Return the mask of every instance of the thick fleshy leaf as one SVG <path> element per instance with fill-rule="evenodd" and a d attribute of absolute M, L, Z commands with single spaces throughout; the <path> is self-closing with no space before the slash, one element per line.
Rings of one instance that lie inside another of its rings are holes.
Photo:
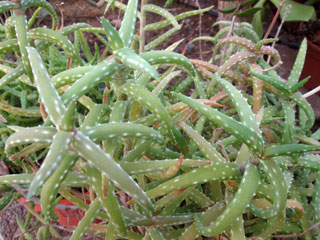
<path fill-rule="evenodd" d="M 242 123 L 252 131 L 256 132 L 256 133 L 260 139 L 261 142 L 263 142 L 262 136 L 255 116 L 252 111 L 250 106 L 247 101 L 238 89 L 237 89 L 229 82 L 222 78 L 217 74 L 215 74 L 215 77 L 217 81 L 223 88 L 228 94 L 229 96 L 236 108 L 240 117 Z"/>
<path fill-rule="evenodd" d="M 183 174 L 171 179 L 148 191 L 147 194 L 150 198 L 155 198 L 177 190 L 196 185 L 205 183 L 214 180 L 219 180 L 238 179 L 240 176 L 240 170 L 235 164 L 231 163 L 213 163 L 212 165 L 198 168 L 189 172 Z"/>
<path fill-rule="evenodd" d="M 191 98 L 178 93 L 174 93 L 172 94 L 181 101 L 185 103 L 207 117 L 210 120 L 216 124 L 224 128 L 228 132 L 246 144 L 255 152 L 262 153 L 263 147 L 263 143 L 256 133 L 249 128 L 226 115 L 195 100 Z"/>
<path fill-rule="evenodd" d="M 123 43 L 117 30 L 113 27 L 109 21 L 102 17 L 101 20 L 103 26 L 113 51 L 115 51 L 121 48 L 123 48 Z"/>
<path fill-rule="evenodd" d="M 7 153 L 10 153 L 10 150 L 16 146 L 23 145 L 23 144 L 40 143 L 51 143 L 53 137 L 56 133 L 57 131 L 55 128 L 51 127 L 35 127 L 33 128 L 26 128 L 19 131 L 13 134 L 7 139 L 5 147 Z"/>
<path fill-rule="evenodd" d="M 195 215 L 195 224 L 197 228 L 201 234 L 207 237 L 212 237 L 217 235 L 225 231 L 236 219 L 242 215 L 251 199 L 252 199 L 258 187 L 260 176 L 258 169 L 253 164 L 248 163 L 244 174 L 239 187 L 234 197 L 220 216 L 208 226 L 203 225 L 198 215 Z"/>
<path fill-rule="evenodd" d="M 29 199 L 35 195 L 38 189 L 51 175 L 58 167 L 62 161 L 66 153 L 68 152 L 74 133 L 72 132 L 59 131 L 52 139 L 52 143 L 46 157 L 41 165 L 40 169 L 37 172 L 31 184 L 30 185 L 27 198 Z"/>
<path fill-rule="evenodd" d="M 159 143 L 163 143 L 164 141 L 163 136 L 158 132 L 154 130 L 153 129 L 140 124 L 124 123 L 109 123 L 107 124 L 102 124 L 94 127 L 88 128 L 83 132 L 86 135 L 95 140 L 102 140 L 111 139 L 117 137 L 130 137 L 137 138 L 150 139 L 155 141 Z"/>
<path fill-rule="evenodd" d="M 119 31 L 120 36 L 123 42 L 125 47 L 130 47 L 130 45 L 132 41 L 135 29 L 136 20 L 137 16 L 138 0 L 129 0 L 121 26 L 120 30 Z"/>
<path fill-rule="evenodd" d="M 43 104 L 49 116 L 51 121 L 58 127 L 61 123 L 61 119 L 66 110 L 54 86 L 53 85 L 48 73 L 40 56 L 37 50 L 29 46 L 27 49 L 34 77 L 34 80 L 36 84 Z"/>
<path fill-rule="evenodd" d="M 158 124 L 165 129 L 165 134 L 170 136 L 171 134 L 171 120 L 169 115 L 165 108 L 158 97 L 156 97 L 153 93 L 149 92 L 146 88 L 132 83 L 127 83 L 123 85 L 122 85 L 120 89 L 120 91 L 126 94 L 131 97 L 149 110 L 156 115 L 157 121 L 158 119 Z"/>
<path fill-rule="evenodd" d="M 129 195 L 136 201 L 141 204 L 144 208 L 153 211 L 153 205 L 150 200 L 142 189 L 120 166 L 120 165 L 113 160 L 110 155 L 103 152 L 99 146 L 93 143 L 90 139 L 85 136 L 80 132 L 77 132 L 75 136 L 73 145 L 74 149 L 76 149 L 80 156 L 87 160 L 91 164 L 98 169 L 104 174 L 118 187 Z"/>
<path fill-rule="evenodd" d="M 114 52 L 115 56 L 125 65 L 135 70 L 138 70 L 142 72 L 145 72 L 151 75 L 153 78 L 158 79 L 159 77 L 159 75 L 155 69 L 145 60 L 133 51 L 132 49 L 128 48 L 122 48 Z"/>

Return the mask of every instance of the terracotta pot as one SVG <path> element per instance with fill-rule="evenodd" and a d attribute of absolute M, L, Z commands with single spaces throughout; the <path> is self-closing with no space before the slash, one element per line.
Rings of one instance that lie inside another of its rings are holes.
<path fill-rule="evenodd" d="M 320 47 L 314 44 L 308 40 L 307 43 L 308 46 L 306 58 L 303 70 L 301 75 L 301 79 L 302 79 L 308 76 L 312 76 L 309 80 L 304 86 L 309 89 L 313 89 L 320 85 Z"/>
<path fill-rule="evenodd" d="M 58 217 L 58 221 L 60 225 L 69 226 L 77 226 L 79 222 L 84 215 L 85 212 L 80 209 L 77 208 L 76 210 L 70 209 L 67 210 L 55 208 L 54 211 L 55 213 Z M 65 199 L 62 199 L 59 203 L 60 205 L 69 206 L 74 206 L 74 204 L 69 201 Z M 41 212 L 41 206 L 38 204 L 36 204 L 34 208 L 35 211 L 40 212 Z M 26 202 L 26 199 L 23 197 L 17 200 L 20 203 Z M 24 205 L 27 205 L 28 207 L 29 203 L 28 203 Z M 90 202 L 91 201 L 87 202 L 90 203 Z"/>

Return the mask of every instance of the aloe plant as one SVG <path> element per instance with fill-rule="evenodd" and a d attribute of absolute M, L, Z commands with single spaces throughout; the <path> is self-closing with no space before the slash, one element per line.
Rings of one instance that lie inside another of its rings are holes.
<path fill-rule="evenodd" d="M 10 17 L 6 24 L 6 39 L 0 43 L 0 59 L 15 60 L 16 64 L 4 63 L 0 65 L 1 116 L 8 123 L 0 122 L 5 164 L 18 166 L 16 172 L 0 176 L 0 191 L 8 193 L 0 201 L 0 209 L 5 207 L 14 198 L 17 184 L 26 189 L 28 200 L 41 204 L 42 212 L 36 215 L 41 224 L 37 237 L 47 239 L 58 234 L 50 224 L 55 218 L 54 209 L 62 198 L 66 198 L 85 213 L 78 226 L 73 229 L 71 239 L 79 239 L 88 233 L 111 239 L 200 239 L 204 236 L 209 237 L 223 236 L 229 239 L 266 238 L 285 233 L 300 234 L 319 222 L 319 155 L 313 152 L 320 150 L 318 132 L 311 132 L 315 119 L 313 109 L 298 91 L 307 79 L 299 81 L 306 50 L 306 42 L 302 42 L 293 70 L 286 82 L 275 71 L 282 61 L 276 49 L 265 45 L 277 39 L 260 40 L 250 24 L 240 23 L 235 25 L 234 36 L 221 37 L 230 30 L 231 22 L 223 22 L 228 26 L 212 38 L 197 38 L 212 41 L 216 44 L 209 62 L 191 59 L 173 51 L 180 41 L 165 50 L 151 50 L 180 28 L 179 21 L 183 18 L 204 12 L 211 8 L 188 12 L 175 16 L 163 8 L 141 1 L 141 11 L 138 11 L 139 0 L 129 0 L 127 5 L 110 0 L 106 10 L 112 5 L 126 11 L 119 31 L 107 19 L 101 18 L 101 29 L 82 23 L 64 27 L 61 31 L 32 27 L 34 18 L 28 23 Z M 24 11 L 31 6 L 44 7 L 58 25 L 58 20 L 53 8 L 44 0 L 23 1 L 19 3 L 0 2 L 0 11 L 15 10 L 25 19 Z M 110 51 L 100 55 L 97 49 L 92 54 L 83 32 L 93 32 Z M 165 20 L 150 25 L 142 21 L 138 36 L 135 27 L 137 18 L 144 19 L 149 12 L 160 14 Z M 144 32 L 170 26 L 170 30 L 151 43 L 146 42 Z M 26 220 L 24 225 L 19 218 L 19 224 L 26 238 L 30 236 Z M 316 238 L 320 233 L 316 229 L 306 234 L 306 239 Z M 183 80 L 180 85 L 168 88 L 169 82 L 176 78 Z M 263 60 L 263 55 L 270 55 L 274 61 L 273 67 Z M 186 90 L 193 82 L 196 90 L 188 95 Z M 88 191 L 88 196 L 83 197 L 79 190 Z M 20 58 L 9 54 L 16 50 Z M 67 37 L 74 33 L 74 43 Z M 100 223 L 94 223 L 96 219 L 104 220 Z M 25 25 L 16 27 L 17 22 Z M 35 212 L 29 207 L 30 215 Z"/>

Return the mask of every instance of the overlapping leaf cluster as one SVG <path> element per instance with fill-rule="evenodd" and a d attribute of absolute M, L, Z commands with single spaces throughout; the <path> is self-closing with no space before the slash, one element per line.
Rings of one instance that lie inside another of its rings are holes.
<path fill-rule="evenodd" d="M 208 9 L 193 11 L 174 16 L 164 9 L 144 2 L 138 13 L 138 0 L 129 0 L 126 6 L 117 1 L 110 1 L 107 8 L 113 5 L 126 11 L 119 31 L 105 18 L 101 18 L 102 28 L 94 28 L 87 24 L 75 24 L 58 31 L 45 28 L 31 28 L 37 12 L 27 23 L 24 11 L 31 6 L 43 7 L 51 14 L 54 24 L 58 22 L 54 9 L 46 1 L 34 0 L 23 1 L 16 3 L 4 1 L 0 3 L 0 12 L 12 10 L 14 14 L 8 18 L 3 28 L 3 39 L 0 44 L 1 70 L 2 77 L 0 81 L 2 114 L 8 121 L 2 131 L 10 137 L 4 138 L 7 161 L 14 161 L 22 173 L 0 176 L 1 191 L 9 192 L 1 201 L 0 207 L 9 203 L 15 196 L 12 184 L 20 184 L 27 192 L 26 197 L 35 201 L 40 197 L 42 212 L 38 219 L 42 225 L 38 232 L 38 239 L 51 239 L 50 234 L 58 234 L 50 224 L 55 218 L 54 209 L 61 198 L 66 198 L 85 211 L 84 216 L 72 233 L 71 239 L 79 239 L 88 233 L 111 239 L 194 239 L 224 235 L 230 239 L 267 238 L 274 234 L 299 234 L 318 222 L 320 214 L 319 210 L 319 155 L 312 152 L 320 150 L 318 132 L 311 132 L 315 119 L 313 109 L 298 91 L 306 80 L 299 81 L 306 51 L 306 42 L 302 44 L 290 77 L 285 82 L 275 71 L 281 63 L 279 52 L 267 45 L 275 39 L 260 40 L 250 25 L 236 26 L 232 36 L 223 39 L 224 29 L 213 38 L 205 37 L 215 43 L 212 59 L 208 62 L 189 59 L 173 51 L 179 42 L 164 50 L 152 50 L 180 28 L 179 20 L 192 15 L 199 14 Z M 147 25 L 141 24 L 140 35 L 135 35 L 136 19 L 145 17 L 146 12 L 156 12 L 167 20 Z M 94 33 L 107 48 L 101 56 L 97 45 L 93 55 L 84 37 L 83 32 Z M 145 45 L 144 32 L 163 28 L 170 25 L 170 30 L 152 42 Z M 313 239 L 320 233 L 315 229 L 304 235 L 306 239 Z M 80 189 L 87 189 L 89 201 L 82 201 Z M 272 67 L 263 59 L 268 54 L 274 62 Z M 192 82 L 195 86 L 190 97 L 186 95 Z M 177 84 L 168 88 L 169 82 L 177 79 Z M 93 224 L 95 218 L 103 220 L 101 224 Z M 25 237 L 31 237 L 24 224 Z M 183 79 L 181 72 L 185 70 L 187 77 Z M 74 33 L 74 43 L 68 39 Z"/>

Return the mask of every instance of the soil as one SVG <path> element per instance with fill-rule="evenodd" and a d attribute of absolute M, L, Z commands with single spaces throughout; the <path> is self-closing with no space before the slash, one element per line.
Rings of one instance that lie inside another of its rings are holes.
<path fill-rule="evenodd" d="M 217 15 L 217 10 L 214 10 L 209 13 L 205 13 L 200 16 L 195 16 L 181 21 L 182 26 L 181 30 L 176 33 L 161 45 L 158 49 L 163 49 L 180 40 L 184 39 L 176 50 L 180 54 L 187 46 L 186 57 L 191 58 L 209 60 L 212 53 L 212 42 L 201 41 L 190 44 L 189 42 L 196 37 L 200 36 L 212 36 L 216 33 L 217 29 L 210 27 L 216 21 Z M 85 22 L 90 24 L 95 27 L 101 27 L 100 19 L 103 15 L 112 23 L 119 27 L 123 12 L 116 9 L 110 10 L 104 15 L 105 6 L 97 8 L 92 6 L 83 0 L 69 0 L 65 1 L 57 0 L 48 1 L 53 5 L 62 20 L 61 24 L 64 26 L 79 22 Z M 23 206 L 19 205 L 14 201 L 10 207 L 0 213 L 0 240 L 4 239 L 9 240 L 17 239 L 21 232 L 16 223 L 16 216 L 23 220 L 26 215 L 26 211 Z M 188 11 L 215 5 L 215 1 L 209 0 L 198 1 L 200 5 L 197 5 L 195 0 L 187 1 L 175 1 L 168 9 L 172 14 L 176 15 L 182 12 Z M 288 76 L 298 50 L 282 44 L 278 44 L 277 46 L 285 64 L 281 67 L 280 72 L 283 77 Z M 163 29 L 155 31 L 151 31 L 146 34 L 146 43 L 150 42 L 158 36 L 167 31 L 169 29 Z M 162 18 L 157 15 L 153 14 L 148 14 L 147 23 L 157 22 Z M 299 43 L 300 39 L 294 38 L 293 34 L 289 35 L 285 33 L 281 37 L 288 42 L 292 42 L 292 38 Z M 41 25 L 51 25 L 51 21 L 49 16 L 44 16 Z M 149 0 L 150 3 L 160 6 L 164 4 L 165 0 Z M 87 37 L 89 45 L 94 46 L 95 38 L 88 33 Z M 317 105 L 319 101 L 319 97 L 312 101 Z M 61 230 L 60 233 L 68 236 L 70 234 Z M 29 227 L 31 229 L 32 223 Z M 139 25 L 137 24 L 137 30 Z"/>

